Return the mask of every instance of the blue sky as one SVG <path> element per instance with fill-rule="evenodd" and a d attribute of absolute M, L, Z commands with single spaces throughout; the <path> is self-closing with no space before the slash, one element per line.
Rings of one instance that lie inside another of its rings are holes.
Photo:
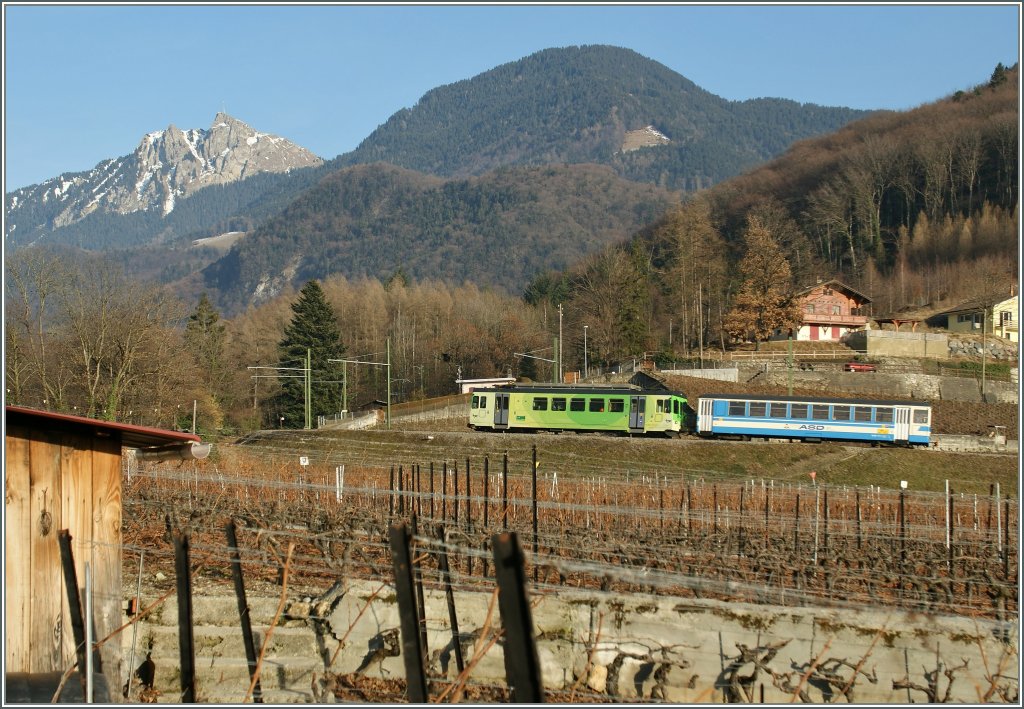
<path fill-rule="evenodd" d="M 131 154 L 146 133 L 173 126 L 208 129 L 221 109 L 257 130 L 280 135 L 327 159 L 351 150 L 396 111 L 411 106 L 429 89 L 465 79 L 546 48 L 602 43 L 629 48 L 672 69 L 712 93 L 732 101 L 766 96 L 861 109 L 909 109 L 985 82 L 998 62 L 1010 67 L 1019 60 L 1019 3 L 943 5 L 825 4 L 470 5 L 109 5 L 4 3 L 4 192 L 66 173 L 90 169 L 104 159 Z"/>

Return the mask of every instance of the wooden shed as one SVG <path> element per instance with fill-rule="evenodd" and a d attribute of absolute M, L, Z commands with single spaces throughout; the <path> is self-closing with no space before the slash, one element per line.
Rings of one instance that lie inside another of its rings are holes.
<path fill-rule="evenodd" d="M 5 408 L 5 664 L 7 688 L 11 689 L 14 676 L 24 687 L 26 677 L 57 677 L 76 663 L 76 650 L 59 538 L 60 530 L 69 530 L 83 617 L 86 621 L 86 568 L 88 564 L 91 607 L 91 637 L 96 643 L 123 625 L 121 555 L 121 482 L 123 449 L 135 449 L 148 457 L 203 458 L 210 449 L 194 434 L 124 424 L 11 406 Z M 119 640 L 116 636 L 100 647 L 97 656 L 106 684 L 118 698 L 124 681 Z M 47 695 L 20 701 L 50 701 Z"/>

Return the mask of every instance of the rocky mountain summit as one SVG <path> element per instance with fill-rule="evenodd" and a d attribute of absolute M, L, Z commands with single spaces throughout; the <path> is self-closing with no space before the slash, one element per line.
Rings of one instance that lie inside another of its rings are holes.
<path fill-rule="evenodd" d="M 67 174 L 6 194 L 7 227 L 5 241 L 18 232 L 44 232 L 72 224 L 93 213 L 126 214 L 142 211 L 158 211 L 165 216 L 174 210 L 176 201 L 209 186 L 227 184 L 246 179 L 260 173 L 286 173 L 294 169 L 321 165 L 323 160 L 305 149 L 277 136 L 260 132 L 224 113 L 217 113 L 209 130 L 196 129 L 182 130 L 171 124 L 167 129 L 147 134 L 132 154 L 103 161 L 90 171 Z"/>

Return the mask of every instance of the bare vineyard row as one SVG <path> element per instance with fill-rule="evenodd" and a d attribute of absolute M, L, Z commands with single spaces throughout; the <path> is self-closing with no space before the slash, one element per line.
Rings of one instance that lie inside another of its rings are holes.
<path fill-rule="evenodd" d="M 296 473 L 293 466 L 239 465 L 230 472 L 154 467 L 135 472 L 125 489 L 126 543 L 130 549 L 158 547 L 167 524 L 187 524 L 214 567 L 224 556 L 223 525 L 229 518 L 239 521 L 242 553 L 269 581 L 280 572 L 285 546 L 295 544 L 294 573 L 313 582 L 338 573 L 381 579 L 391 576 L 387 539 L 389 525 L 416 517 L 420 545 L 442 543 L 448 551 L 455 582 L 466 587 L 488 583 L 489 538 L 505 528 L 518 532 L 527 553 L 527 573 L 538 587 L 600 588 L 614 591 L 659 590 L 676 595 L 786 604 L 828 603 L 867 607 L 881 603 L 909 609 L 1011 621 L 1018 614 L 1018 502 L 997 497 L 808 485 L 777 485 L 768 480 L 731 483 L 641 475 L 625 480 L 510 474 L 508 458 L 408 466 L 308 468 Z"/>

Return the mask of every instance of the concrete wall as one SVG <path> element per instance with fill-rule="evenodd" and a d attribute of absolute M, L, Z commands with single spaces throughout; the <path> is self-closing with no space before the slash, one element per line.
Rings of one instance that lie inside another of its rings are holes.
<path fill-rule="evenodd" d="M 792 378 L 794 387 L 806 389 L 819 389 L 823 394 L 836 390 L 862 394 L 868 398 L 950 400 L 955 401 L 982 402 L 979 382 L 975 379 L 908 373 L 888 374 L 881 372 L 865 373 L 793 371 Z M 988 403 L 1018 403 L 1018 387 L 1012 383 L 986 381 L 987 399 Z M 783 387 L 787 387 L 791 377 L 788 370 L 780 365 L 777 369 L 769 369 L 758 379 L 759 383 Z"/>
<path fill-rule="evenodd" d="M 612 594 L 562 589 L 555 595 L 532 595 L 532 615 L 544 687 L 618 697 L 684 703 L 724 702 L 732 682 L 754 673 L 754 656 L 777 676 L 776 682 L 762 669 L 751 689 L 753 701 L 788 703 L 794 693 L 779 686 L 803 687 L 808 701 L 824 704 L 839 691 L 818 675 L 801 684 L 801 678 L 814 667 L 835 672 L 842 686 L 853 679 L 850 701 L 858 703 L 903 703 L 927 701 L 920 690 L 894 689 L 893 683 L 905 680 L 924 687 L 939 663 L 940 691 L 948 684 L 943 672 L 953 667 L 952 703 L 977 703 L 996 675 L 1001 686 L 1017 687 L 1019 638 L 1016 625 L 899 611 L 882 606 L 876 609 L 831 609 L 799 605 L 799 598 L 787 607 L 641 594 Z M 404 678 L 398 609 L 393 588 L 383 582 L 349 582 L 339 594 L 288 603 L 265 658 L 263 685 L 269 701 L 321 701 L 325 669 L 338 674 L 359 673 L 372 677 Z M 195 600 L 200 696 L 207 701 L 241 701 L 248 686 L 234 597 L 205 598 Z M 493 593 L 459 591 L 454 594 L 464 658 L 474 682 L 505 684 L 505 667 L 500 643 L 487 648 L 486 618 L 492 613 L 491 627 L 501 624 Z M 429 672 L 453 678 L 457 675 L 446 598 L 438 589 L 425 594 Z M 167 604 L 161 619 L 143 625 L 139 636 L 153 639 L 158 683 L 170 697 L 176 689 L 176 604 Z M 265 639 L 278 599 L 249 597 L 257 643 Z M 210 620 L 216 602 L 222 619 Z M 851 668 L 860 665 L 863 673 L 855 675 Z M 330 665 L 342 639 L 341 651 Z"/>
<path fill-rule="evenodd" d="M 669 370 L 662 370 L 659 374 L 668 375 L 694 377 L 720 381 L 735 382 L 739 382 L 739 372 L 738 368 L 719 368 L 717 369 Z"/>
<path fill-rule="evenodd" d="M 868 357 L 894 356 L 903 357 L 925 357 L 939 359 L 949 359 L 948 335 L 941 333 L 913 333 L 878 330 L 862 330 L 850 334 L 845 342 L 849 347 L 866 353 Z"/>

